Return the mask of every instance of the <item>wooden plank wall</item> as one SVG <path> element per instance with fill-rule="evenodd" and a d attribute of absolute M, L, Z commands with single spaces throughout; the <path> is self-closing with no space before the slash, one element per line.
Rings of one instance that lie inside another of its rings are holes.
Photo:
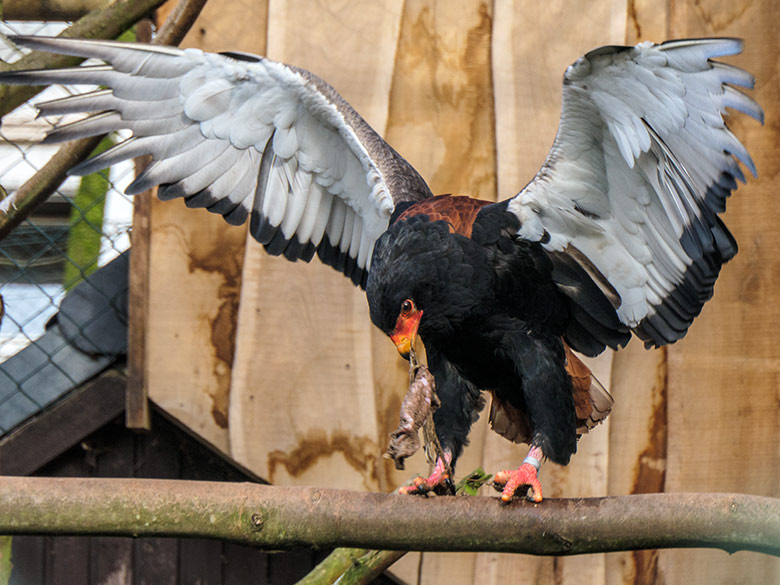
<path fill-rule="evenodd" d="M 579 453 L 567 469 L 547 464 L 542 474 L 547 496 L 580 496 L 661 491 L 733 491 L 780 496 L 779 388 L 780 364 L 773 334 L 780 324 L 776 222 L 780 205 L 771 187 L 778 172 L 778 33 L 772 0 L 738 4 L 717 0 L 652 1 L 468 0 L 447 3 L 424 0 L 311 3 L 300 0 L 240 2 L 212 0 L 186 43 L 216 50 L 240 49 L 263 53 L 308 68 L 331 82 L 429 181 L 435 192 L 467 193 L 490 199 L 510 197 L 534 175 L 553 140 L 560 111 L 560 82 L 565 67 L 584 52 L 599 45 L 709 35 L 746 37 L 746 54 L 730 60 L 758 76 L 756 96 L 767 112 L 766 127 L 738 118 L 733 125 L 754 156 L 762 177 L 739 190 L 725 218 L 741 245 L 741 254 L 724 269 L 713 298 L 685 340 L 667 349 L 647 352 L 635 341 L 624 351 L 599 357 L 592 366 L 618 401 L 611 419 L 581 442 Z M 305 267 L 267 256 L 239 230 L 176 202 L 153 205 L 146 352 L 147 387 L 153 400 L 256 473 L 280 484 L 304 484 L 386 490 L 425 468 L 421 457 L 409 461 L 408 472 L 396 473 L 381 456 L 389 430 L 395 426 L 406 379 L 405 366 L 387 340 L 370 326 L 364 296 L 331 270 L 316 263 Z M 756 584 L 780 582 L 780 562 L 761 555 L 690 550 L 615 554 L 559 559 L 489 554 L 409 554 L 395 569 L 408 583 L 492 584 L 508 580 L 539 584 Z M 489 470 L 516 465 L 524 452 L 496 436 L 480 420 L 459 469 L 465 473 L 481 463 Z"/>
<path fill-rule="evenodd" d="M 670 36 L 697 36 L 714 33 L 744 37 L 748 42 L 747 51 L 732 61 L 750 70 L 759 79 L 755 96 L 768 113 L 764 128 L 737 117 L 732 128 L 749 146 L 762 178 L 732 199 L 725 220 L 742 246 L 740 255 L 725 270 L 713 302 L 705 310 L 686 341 L 668 351 L 666 491 L 738 491 L 780 497 L 780 443 L 777 439 L 780 419 L 780 357 L 774 338 L 780 319 L 778 292 L 780 261 L 775 251 L 780 243 L 780 232 L 775 228 L 780 210 L 774 187 L 780 167 L 780 128 L 777 122 L 780 100 L 780 73 L 777 68 L 779 51 L 777 4 L 770 1 L 751 4 L 705 3 L 701 5 L 669 3 L 668 23 Z M 709 551 L 687 556 L 675 551 L 659 555 L 659 573 L 681 574 L 686 571 L 690 585 L 745 581 L 748 574 L 757 583 L 780 582 L 780 563 L 757 555 L 739 554 L 733 559 Z"/>
<path fill-rule="evenodd" d="M 235 349 L 236 330 L 246 227 L 230 229 L 221 218 L 201 209 L 188 211 L 181 200 L 165 203 L 153 198 L 150 211 L 149 274 L 146 294 L 145 384 L 149 397 L 171 414 L 223 451 L 229 453 L 228 413 L 232 363 Z M 259 53 L 265 53 L 267 7 L 264 2 L 236 2 L 210 1 L 180 46 L 215 51 L 231 49 Z M 161 23 L 176 3 L 168 2 L 157 16 Z"/>
<path fill-rule="evenodd" d="M 316 261 L 306 267 L 268 256 L 253 240 L 248 244 L 239 316 L 239 331 L 230 406 L 230 433 L 232 454 L 242 463 L 275 484 L 316 484 L 377 490 L 388 488 L 385 461 L 380 458 L 382 437 L 393 429 L 384 427 L 383 407 L 387 399 L 382 390 L 404 385 L 405 369 L 399 360 L 384 362 L 393 352 L 374 331 L 367 317 L 366 296 L 333 270 Z M 303 1 L 269 2 L 268 55 L 276 60 L 293 63 L 317 72 L 343 91 L 344 97 L 359 109 L 369 122 L 381 132 L 386 126 L 394 53 L 398 37 L 401 4 L 391 0 L 315 4 Z M 376 375 L 374 362 L 388 365 L 390 369 Z M 388 386 L 374 385 L 374 379 L 383 379 Z"/>

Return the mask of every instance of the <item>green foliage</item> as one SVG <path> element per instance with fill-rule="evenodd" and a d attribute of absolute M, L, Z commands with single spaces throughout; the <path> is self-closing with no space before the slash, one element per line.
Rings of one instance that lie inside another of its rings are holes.
<path fill-rule="evenodd" d="M 476 496 L 480 487 L 490 481 L 492 477 L 492 474 L 488 474 L 480 467 L 479 467 L 463 478 L 456 486 L 456 494 L 459 495 Z"/>
<path fill-rule="evenodd" d="M 73 200 L 73 205 L 71 209 L 70 228 L 66 253 L 68 260 L 65 265 L 63 280 L 66 291 L 71 289 L 97 268 L 97 262 L 101 244 L 105 200 L 109 185 L 108 177 L 109 169 L 83 177 L 79 188 Z M 93 152 L 93 156 L 108 149 L 114 142 L 106 136 Z"/>
<path fill-rule="evenodd" d="M 13 565 L 11 556 L 12 552 L 12 536 L 0 536 L 0 585 L 9 585 Z"/>
<path fill-rule="evenodd" d="M 109 168 L 99 172 L 83 177 L 78 191 L 73 201 L 70 220 L 70 230 L 67 249 L 67 261 L 64 268 L 63 281 L 66 290 L 70 290 L 96 269 L 101 243 L 105 200 L 109 187 Z M 111 137 L 107 135 L 90 156 L 94 156 L 110 148 L 113 144 Z M 124 42 L 133 42 L 136 38 L 135 29 L 131 28 L 120 34 L 117 40 Z"/>

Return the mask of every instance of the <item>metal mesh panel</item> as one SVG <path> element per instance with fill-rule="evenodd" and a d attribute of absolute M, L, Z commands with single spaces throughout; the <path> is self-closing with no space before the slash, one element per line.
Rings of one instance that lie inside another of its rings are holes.
<path fill-rule="evenodd" d="M 49 383 L 38 379 L 43 371 L 56 371 L 63 384 L 79 384 L 81 372 L 73 369 L 63 353 L 74 340 L 66 337 L 53 341 L 49 333 L 55 321 L 88 329 L 90 323 L 80 323 L 60 309 L 63 299 L 80 285 L 89 286 L 91 281 L 87 277 L 128 249 L 132 215 L 132 200 L 122 192 L 134 175 L 133 164 L 125 163 L 88 178 L 71 177 L 62 184 L 55 194 L 0 243 L 0 289 L 5 311 L 0 327 L 0 429 L 7 426 L 2 420 L 10 400 L 25 404 L 22 410 L 38 410 L 53 399 L 40 385 Z M 0 129 L 0 183 L 10 196 L 37 172 L 62 145 L 39 145 L 48 128 L 61 119 L 36 119 L 35 103 L 86 89 L 60 86 L 49 88 L 4 117 Z M 65 27 L 64 23 L 7 23 L 0 23 L 1 34 L 57 34 Z M 22 52 L 7 42 L 0 39 L 0 58 L 9 63 L 21 58 Z M 32 346 L 37 348 L 27 352 L 29 363 L 9 365 L 20 351 Z M 100 309 L 88 319 L 99 319 L 101 311 L 110 309 Z M 117 299 L 108 299 L 107 308 Z"/>

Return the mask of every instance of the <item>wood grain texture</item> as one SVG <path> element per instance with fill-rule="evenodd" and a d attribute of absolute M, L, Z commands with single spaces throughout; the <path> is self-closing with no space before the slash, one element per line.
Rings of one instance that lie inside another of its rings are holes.
<path fill-rule="evenodd" d="M 238 461 L 276 485 L 307 484 L 376 490 L 386 488 L 385 463 L 381 456 L 387 439 L 379 424 L 388 403 L 397 409 L 406 384 L 406 367 L 386 339 L 375 336 L 370 322 L 364 293 L 335 271 L 316 260 L 307 266 L 268 256 L 251 240 L 247 248 L 239 319 L 238 348 L 233 370 L 230 416 L 231 453 Z M 384 131 L 401 7 L 397 2 L 340 2 L 315 5 L 305 2 L 279 0 L 269 3 L 269 57 L 301 66 L 328 80 L 380 132 Z M 375 360 L 384 381 L 395 398 L 379 400 L 386 387 L 375 387 Z M 396 357 L 392 366 L 383 362 L 391 356 Z"/>
<path fill-rule="evenodd" d="M 387 139 L 425 177 L 434 193 L 464 194 L 489 200 L 496 199 L 495 166 L 495 130 L 491 62 L 491 40 L 493 24 L 493 3 L 482 0 L 471 0 L 455 3 L 416 0 L 405 2 L 390 100 Z M 415 582 L 419 574 L 422 583 L 448 582 L 452 585 L 472 583 L 476 554 L 460 554 L 424 553 L 410 574 L 395 572 L 409 582 Z M 484 425 L 471 432 L 471 444 L 459 461 L 458 470 L 462 475 L 480 465 L 485 430 Z M 407 462 L 407 471 L 394 473 L 396 484 L 414 475 L 427 473 L 428 466 L 419 454 Z M 397 422 L 397 406 L 389 416 L 394 427 Z"/>
<path fill-rule="evenodd" d="M 246 229 L 227 225 L 220 216 L 201 210 L 186 209 L 182 201 L 161 202 L 155 198 L 151 204 L 150 221 L 152 226 L 146 349 L 146 382 L 150 398 L 167 411 L 224 452 L 229 453 L 228 413 L 231 370 L 234 354 L 237 315 Z M 242 4 L 225 0 L 214 0 L 208 4 L 181 45 L 215 51 L 240 50 L 261 54 L 265 52 L 265 27 L 267 12 L 265 1 Z"/>
<path fill-rule="evenodd" d="M 780 204 L 776 196 L 776 183 L 780 174 L 780 127 L 777 119 L 780 103 L 780 72 L 778 68 L 777 3 L 769 0 L 735 4 L 713 0 L 669 4 L 670 36 L 691 37 L 708 35 L 745 37 L 745 53 L 727 61 L 751 71 L 758 79 L 753 95 L 766 110 L 766 126 L 737 115 L 730 124 L 754 158 L 760 178 L 741 187 L 729 202 L 725 221 L 741 246 L 739 255 L 723 269 L 713 297 L 684 340 L 668 350 L 668 443 L 666 490 L 736 491 L 780 497 L 780 443 L 777 439 L 780 422 L 780 358 L 775 337 L 780 325 L 780 261 L 776 253 L 780 238 L 776 225 L 780 214 Z M 718 585 L 737 582 L 752 585 L 780 582 L 780 560 L 753 554 L 738 554 L 734 558 L 697 551 L 686 554 L 670 550 L 659 555 L 659 575 L 668 575 L 667 582 L 680 582 L 684 574 L 686 585 Z"/>
<path fill-rule="evenodd" d="M 491 62 L 492 4 L 483 0 L 470 0 L 454 4 L 418 0 L 405 3 L 390 100 L 387 139 L 426 179 L 435 194 L 451 193 L 464 194 L 489 200 L 496 199 L 495 170 L 495 144 Z M 411 471 L 395 475 L 397 482 L 408 479 L 410 473 L 423 473 L 427 468 L 421 458 L 408 460 L 407 468 Z M 465 453 L 458 465 L 460 472 L 467 473 L 480 464 L 480 458 Z M 477 432 L 471 435 L 472 451 L 480 452 L 483 433 Z M 397 409 L 390 416 L 395 419 L 390 430 L 397 424 Z"/>
<path fill-rule="evenodd" d="M 40 414 L 23 424 L 0 441 L 0 472 L 4 475 L 26 475 L 31 474 L 60 455 L 72 445 L 79 442 L 90 433 L 123 413 L 126 386 L 124 376 L 119 373 L 109 370 L 73 391 Z"/>
<path fill-rule="evenodd" d="M 648 493 L 664 491 L 667 445 L 667 349 L 647 351 L 637 339 L 624 349 L 615 353 L 612 370 L 611 391 L 616 402 L 610 420 L 607 494 Z M 630 0 L 627 4 L 625 44 L 635 44 L 644 40 L 661 41 L 668 38 L 668 8 L 666 3 L 647 0 Z M 605 583 L 609 585 L 628 584 L 637 585 L 654 583 L 658 578 L 658 565 L 659 551 L 652 550 L 607 554 Z"/>
<path fill-rule="evenodd" d="M 128 350 L 127 365 L 128 377 L 125 414 L 127 428 L 149 430 L 151 422 L 146 377 L 146 340 L 149 332 L 148 317 L 150 295 L 149 291 L 151 226 L 150 222 L 151 200 L 155 195 L 151 190 L 133 197 L 133 228 L 131 234 L 132 253 L 130 259 L 128 314 Z M 151 41 L 152 22 L 148 19 L 136 24 L 136 40 L 142 42 Z M 135 160 L 135 168 L 137 176 L 147 166 L 149 157 L 143 157 Z"/>
<path fill-rule="evenodd" d="M 773 335 L 780 321 L 776 222 L 780 206 L 771 190 L 778 173 L 778 85 L 776 20 L 771 0 L 736 5 L 714 0 L 655 3 L 648 0 L 589 1 L 575 5 L 558 0 L 540 4 L 527 0 L 465 1 L 455 5 L 427 1 L 310 4 L 273 0 L 270 7 L 270 56 L 309 68 L 329 81 L 430 181 L 433 190 L 505 199 L 524 186 L 539 168 L 553 140 L 560 113 L 561 78 L 565 67 L 585 51 L 604 44 L 708 35 L 747 37 L 746 54 L 728 60 L 748 69 L 759 78 L 755 96 L 768 112 L 765 128 L 736 116 L 733 126 L 756 160 L 762 179 L 739 188 L 724 219 L 740 242 L 741 254 L 724 268 L 714 295 L 684 340 L 662 351 L 646 352 L 637 341 L 614 356 L 604 356 L 592 366 L 617 401 L 609 421 L 583 439 L 570 467 L 545 466 L 541 474 L 546 496 L 575 496 L 687 490 L 742 491 L 778 497 L 780 466 L 778 388 L 780 365 Z M 400 475 L 378 458 L 395 423 L 406 382 L 405 366 L 384 337 L 370 326 L 363 295 L 332 270 L 316 263 L 305 267 L 265 256 L 252 244 L 244 261 L 239 327 L 233 375 L 220 370 L 230 384 L 229 432 L 210 421 L 214 402 L 203 380 L 215 379 L 213 349 L 177 361 L 195 370 L 180 394 L 170 393 L 169 410 L 224 448 L 257 473 L 279 483 L 302 483 L 384 490 L 426 468 L 421 458 L 409 460 Z M 532 584 L 685 585 L 740 583 L 759 585 L 780 581 L 778 561 L 743 552 L 734 556 L 690 550 L 602 555 L 554 560 L 492 554 L 409 556 L 397 573 L 410 583 L 464 583 L 490 584 L 520 579 Z M 226 303 L 234 310 L 240 282 L 194 267 L 213 297 L 209 304 L 174 296 L 182 312 L 155 326 L 191 339 L 213 336 L 208 316 Z M 493 434 L 481 420 L 471 434 L 472 445 L 460 460 L 460 474 L 482 464 L 488 471 L 517 466 L 525 451 Z M 197 249 L 207 258 L 209 248 L 183 233 L 170 219 L 166 246 Z M 220 48 L 237 48 L 241 38 L 227 27 Z M 160 265 L 183 279 L 191 263 Z M 175 321 L 196 314 L 201 323 L 183 331 Z M 174 343 L 173 335 L 162 334 L 161 345 Z M 243 240 L 234 247 L 239 258 Z M 247 19 L 231 15 L 232 23 Z"/>
<path fill-rule="evenodd" d="M 149 283 L 150 271 L 149 246 L 151 238 L 150 220 L 152 192 L 146 192 L 136 196 L 133 201 L 133 228 L 131 237 L 132 253 L 130 257 L 128 316 L 128 385 L 126 397 L 126 423 L 128 428 L 141 429 L 148 429 L 150 424 L 146 367 L 147 363 L 146 340 L 150 330 L 148 320 Z"/>

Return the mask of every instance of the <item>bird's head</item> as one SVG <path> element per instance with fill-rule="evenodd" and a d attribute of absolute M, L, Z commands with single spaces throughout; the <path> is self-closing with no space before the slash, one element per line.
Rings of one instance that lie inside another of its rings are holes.
<path fill-rule="evenodd" d="M 443 222 L 432 222 L 418 218 L 412 218 L 394 225 L 377 240 L 366 285 L 366 290 L 372 322 L 390 337 L 401 355 L 407 359 L 418 335 L 425 341 L 451 332 L 454 324 L 462 320 L 474 301 L 474 265 L 466 260 L 462 246 L 455 241 Z"/>
<path fill-rule="evenodd" d="M 423 314 L 422 310 L 418 308 L 412 299 L 408 298 L 402 302 L 394 328 L 390 333 L 390 337 L 403 358 L 408 359 L 416 339 L 420 322 Z"/>

